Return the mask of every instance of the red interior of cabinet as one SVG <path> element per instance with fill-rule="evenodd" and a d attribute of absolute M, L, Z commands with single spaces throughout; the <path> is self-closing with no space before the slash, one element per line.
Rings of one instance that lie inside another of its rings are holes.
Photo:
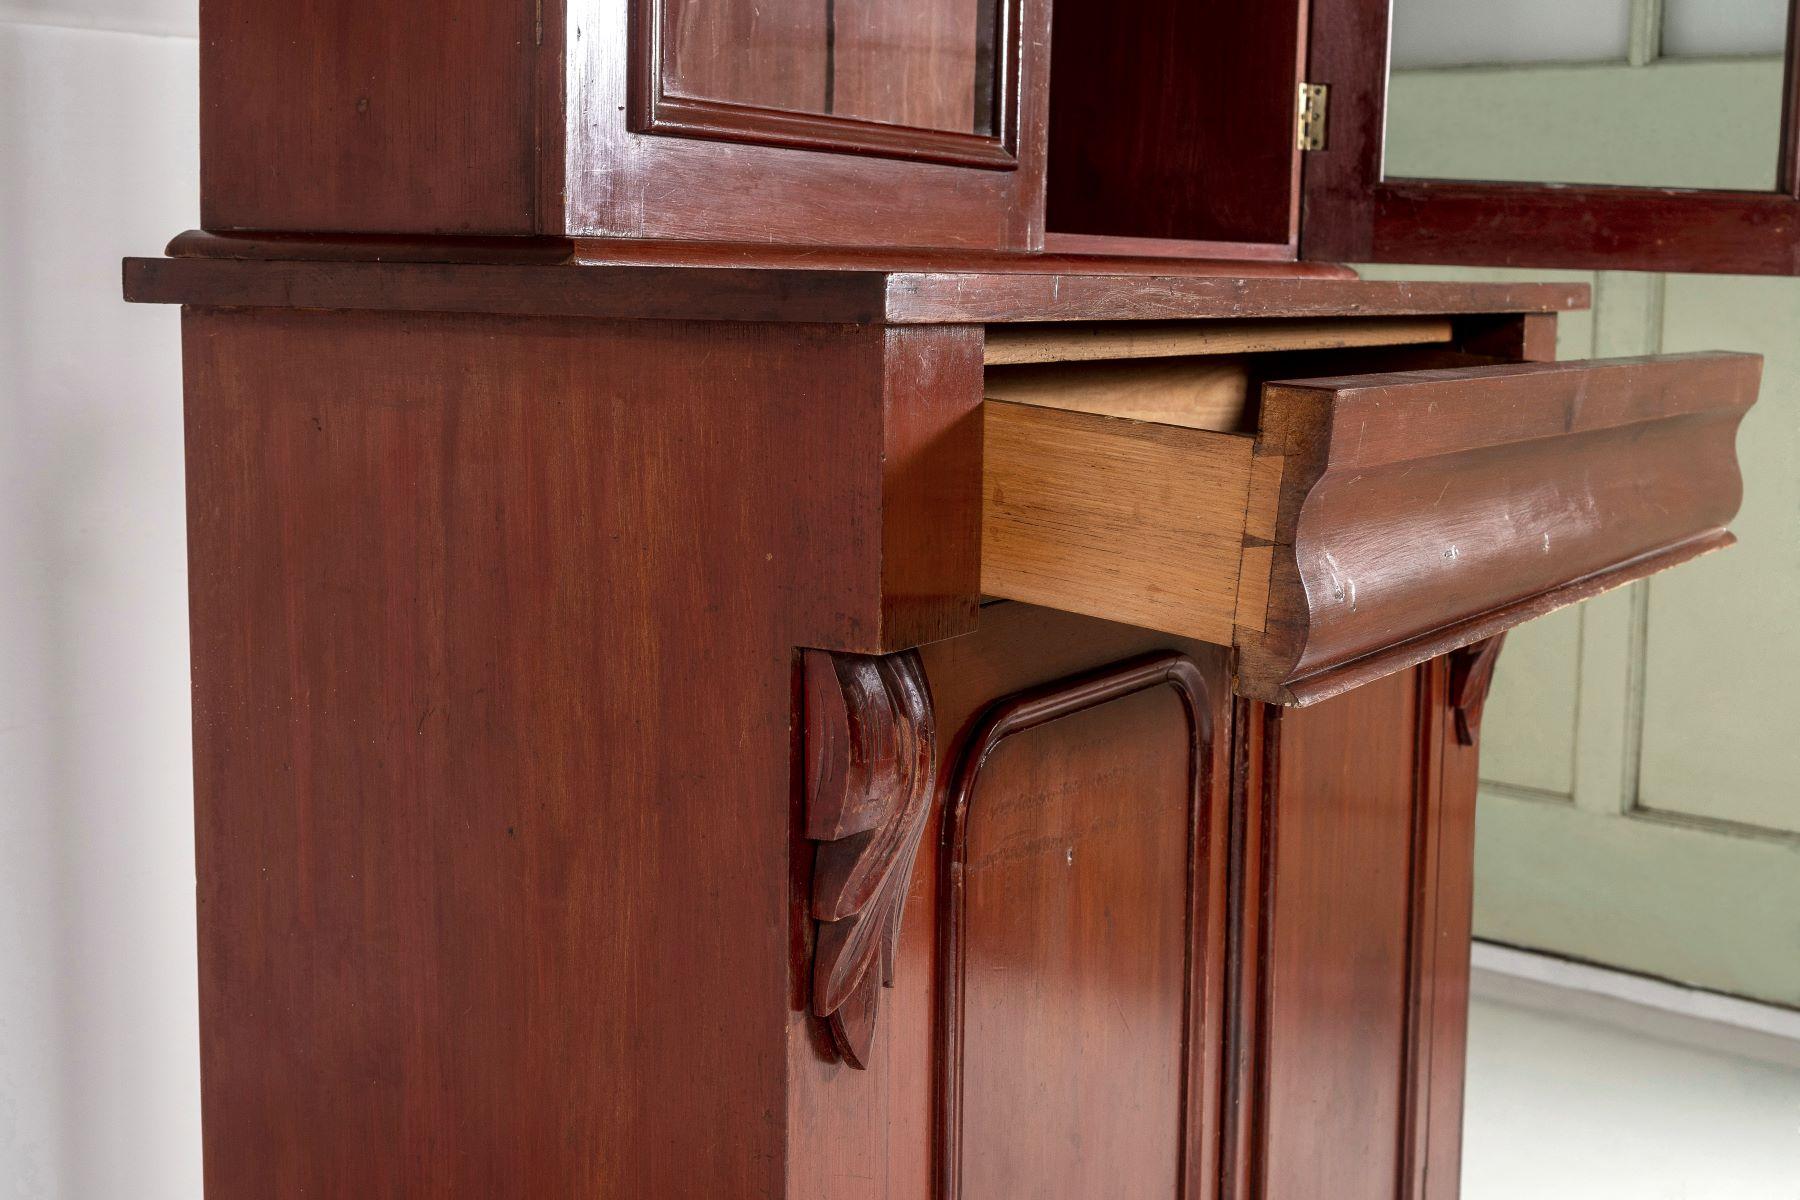
<path fill-rule="evenodd" d="M 1152 0 L 1122 5 L 1115 0 L 1057 0 L 1053 22 L 1046 225 L 1046 249 L 1209 252 L 1244 257 L 1292 257 L 1296 245 L 1299 179 L 1295 127 L 1305 25 L 1304 6 L 1294 1 L 1248 4 L 1238 0 Z M 1111 244 L 1127 237 L 1174 245 Z"/>

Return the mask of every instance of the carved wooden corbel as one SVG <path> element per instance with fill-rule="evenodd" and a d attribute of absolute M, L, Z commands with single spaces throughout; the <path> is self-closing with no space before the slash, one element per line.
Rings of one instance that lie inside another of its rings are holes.
<path fill-rule="evenodd" d="M 1455 651 L 1450 655 L 1450 699 L 1458 744 L 1474 747 L 1477 743 L 1482 715 L 1505 634 L 1501 633 Z"/>
<path fill-rule="evenodd" d="M 928 684 L 917 652 L 873 656 L 808 650 L 803 653 L 803 696 L 805 728 L 805 833 L 816 842 L 810 913 L 816 922 L 811 1010 L 828 1024 L 835 1045 L 850 1067 L 866 1069 L 881 987 L 892 985 L 895 949 L 913 866 L 931 804 L 936 765 L 933 716 Z"/>

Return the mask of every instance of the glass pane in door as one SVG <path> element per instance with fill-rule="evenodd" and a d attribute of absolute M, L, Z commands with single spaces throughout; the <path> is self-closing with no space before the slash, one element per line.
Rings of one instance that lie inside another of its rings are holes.
<path fill-rule="evenodd" d="M 1421 178 L 1773 191 L 1776 185 L 1788 0 L 1582 0 L 1393 0 L 1391 69 L 1384 174 L 1388 179 Z"/>
<path fill-rule="evenodd" d="M 831 115 L 926 129 L 994 136 L 998 125 L 999 0 L 661 0 L 662 89 L 666 95 L 820 115 Z"/>

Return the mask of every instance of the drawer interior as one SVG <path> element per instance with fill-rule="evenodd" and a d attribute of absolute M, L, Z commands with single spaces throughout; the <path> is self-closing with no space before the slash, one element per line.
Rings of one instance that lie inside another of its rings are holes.
<path fill-rule="evenodd" d="M 1279 321 L 1124 323 L 990 328 L 984 355 L 984 397 L 990 399 L 1225 432 L 1253 432 L 1257 425 L 1260 386 L 1270 380 L 1482 365 L 1497 360 L 1454 349 L 1450 320 L 1373 319 L 1338 322 Z"/>
<path fill-rule="evenodd" d="M 989 331 L 984 375 L 986 476 L 982 565 L 985 594 L 1095 615 L 1229 646 L 1238 628 L 1263 629 L 1282 458 L 1255 453 L 1261 388 L 1272 379 L 1465 366 L 1492 361 L 1449 349 L 1451 321 L 1432 318 L 1353 321 L 1156 322 L 995 328 Z"/>

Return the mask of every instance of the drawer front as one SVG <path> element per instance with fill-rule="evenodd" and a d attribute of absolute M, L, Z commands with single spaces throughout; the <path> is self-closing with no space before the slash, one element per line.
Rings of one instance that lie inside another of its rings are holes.
<path fill-rule="evenodd" d="M 1742 492 L 1734 445 L 1737 425 L 1756 395 L 1761 360 L 1753 355 L 1701 354 L 1591 362 L 1507 364 L 1277 382 L 1264 385 L 1255 436 L 988 401 L 983 590 L 1239 647 L 1239 691 L 1270 702 L 1308 704 L 1726 544 Z"/>

